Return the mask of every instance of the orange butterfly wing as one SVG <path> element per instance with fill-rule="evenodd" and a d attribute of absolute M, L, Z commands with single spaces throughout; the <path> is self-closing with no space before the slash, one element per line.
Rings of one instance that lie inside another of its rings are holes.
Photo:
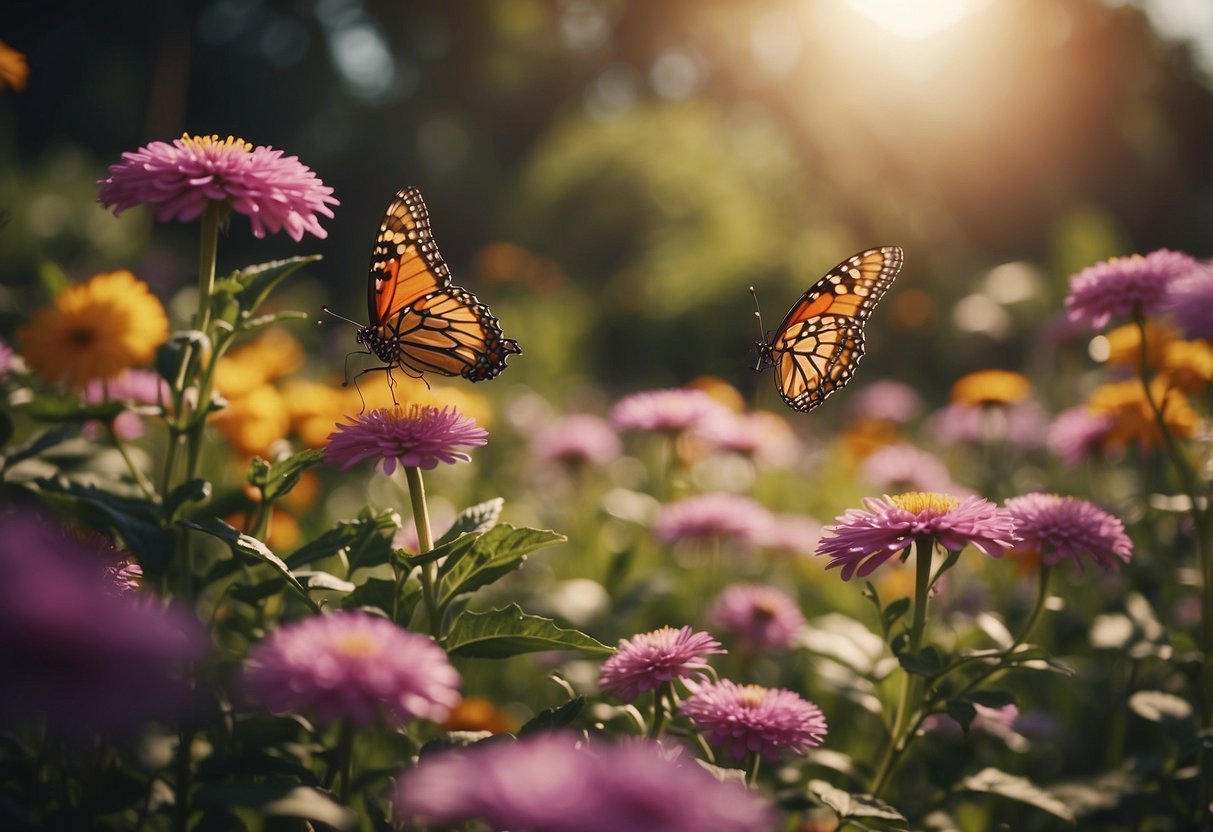
<path fill-rule="evenodd" d="M 773 364 L 776 384 L 783 399 L 792 409 L 808 412 L 822 403 L 828 395 L 848 383 L 864 351 L 864 323 L 900 271 L 903 263 L 903 251 L 900 247 L 888 246 L 863 251 L 838 264 L 805 293 L 786 315 L 769 343 L 759 345 L 764 365 Z"/>
<path fill-rule="evenodd" d="M 428 211 L 418 189 L 411 187 L 400 190 L 385 212 L 372 254 L 368 285 L 368 310 L 372 324 L 359 332 L 359 340 L 390 367 L 396 366 L 416 378 L 427 372 L 479 381 L 493 378 L 505 368 L 507 355 L 522 352 L 515 341 L 505 338 L 497 320 L 473 293 L 452 284 L 450 270 L 433 241 Z"/>

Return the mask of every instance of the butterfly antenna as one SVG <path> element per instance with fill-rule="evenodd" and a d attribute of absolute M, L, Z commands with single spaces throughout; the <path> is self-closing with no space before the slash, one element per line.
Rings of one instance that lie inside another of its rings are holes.
<path fill-rule="evenodd" d="M 767 344 L 767 334 L 762 322 L 761 313 L 756 291 L 753 286 L 749 286 L 749 291 L 754 301 L 755 307 L 755 314 L 759 327 L 758 353 L 759 351 L 758 363 L 755 369 L 761 369 L 763 365 L 764 348 Z"/>
<path fill-rule="evenodd" d="M 329 315 L 352 324 L 361 329 L 364 325 L 360 323 L 333 311 L 333 310 L 326 305 L 321 306 L 322 311 Z M 318 320 L 317 323 L 322 323 L 322 320 Z"/>

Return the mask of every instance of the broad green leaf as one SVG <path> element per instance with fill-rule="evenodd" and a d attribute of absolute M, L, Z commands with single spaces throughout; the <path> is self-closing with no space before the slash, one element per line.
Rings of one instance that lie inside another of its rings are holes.
<path fill-rule="evenodd" d="M 888 633 L 898 621 L 910 611 L 910 598 L 897 598 L 881 610 L 881 621 L 885 632 Z"/>
<path fill-rule="evenodd" d="M 976 715 L 976 709 L 972 703 L 966 700 L 949 700 L 946 706 L 948 715 L 952 717 L 960 726 L 963 732 L 967 735 L 969 731 L 971 724 Z"/>
<path fill-rule="evenodd" d="M 79 431 L 74 427 L 55 428 L 36 435 L 24 443 L 13 448 L 3 457 L 3 468 L 7 469 L 25 460 L 36 456 L 76 435 Z"/>
<path fill-rule="evenodd" d="M 284 310 L 275 313 L 259 316 L 242 322 L 240 326 L 240 334 L 245 335 L 257 332 L 286 321 L 308 321 L 312 316 L 305 312 L 297 310 Z"/>
<path fill-rule="evenodd" d="M 356 520 L 340 522 L 291 554 L 286 560 L 292 568 L 298 568 L 330 556 L 347 549 L 351 574 L 356 568 L 377 566 L 388 562 L 391 540 L 398 528 L 398 515 L 393 511 L 386 511 L 376 515 L 371 513 L 369 509 L 363 509 Z"/>
<path fill-rule="evenodd" d="M 944 670 L 946 663 L 943 653 L 933 645 L 929 645 L 916 654 L 904 654 L 898 655 L 899 663 L 907 672 L 929 678 L 934 677 Z"/>
<path fill-rule="evenodd" d="M 1133 693 L 1129 699 L 1129 706 L 1137 715 L 1152 722 L 1179 721 L 1187 720 L 1192 716 L 1193 710 L 1192 705 L 1186 700 L 1167 692 L 1156 690 L 1144 690 Z"/>
<path fill-rule="evenodd" d="M 415 579 L 407 580 L 398 598 L 396 598 L 396 586 L 394 580 L 371 578 L 355 586 L 354 590 L 340 601 L 341 607 L 346 609 L 367 608 L 377 609 L 387 617 L 392 618 L 393 606 L 395 606 L 395 622 L 403 626 L 407 625 L 422 596 L 420 585 Z"/>
<path fill-rule="evenodd" d="M 194 799 L 201 810 L 230 806 L 245 806 L 255 809 L 260 815 L 293 817 L 323 823 L 340 830 L 357 829 L 358 821 L 355 811 L 335 802 L 331 797 L 317 789 L 299 785 L 290 780 L 252 784 L 217 784 L 202 786 Z"/>
<path fill-rule="evenodd" d="M 472 547 L 476 539 L 483 535 L 479 532 L 471 532 L 441 543 L 434 548 L 427 552 L 411 556 L 405 549 L 392 549 L 392 559 L 404 567 L 410 569 L 440 560 L 450 560 L 453 555 L 461 556 Z"/>
<path fill-rule="evenodd" d="M 317 589 L 349 593 L 356 589 L 354 584 L 328 572 L 308 570 L 302 570 L 295 573 L 297 578 L 310 589 Z"/>
<path fill-rule="evenodd" d="M 193 504 L 202 503 L 209 499 L 212 493 L 212 486 L 210 482 L 202 478 L 195 478 L 174 488 L 166 498 L 164 502 L 164 511 L 170 522 L 176 522 L 187 507 Z"/>
<path fill-rule="evenodd" d="M 108 423 L 112 421 L 128 408 L 122 401 L 112 401 L 89 405 L 70 398 L 41 397 L 24 409 L 33 420 L 47 423 L 97 421 Z"/>
<path fill-rule="evenodd" d="M 530 652 L 553 650 L 576 650 L 591 656 L 610 656 L 614 650 L 581 632 L 557 626 L 553 620 L 524 613 L 516 603 L 503 608 L 486 612 L 465 611 L 455 618 L 443 642 L 449 653 L 462 656 L 484 658 L 503 658 Z"/>
<path fill-rule="evenodd" d="M 853 794 L 837 788 L 826 781 L 814 779 L 810 781 L 807 788 L 809 795 L 834 811 L 840 820 L 853 819 L 876 819 L 900 827 L 908 826 L 908 822 L 904 816 L 892 806 L 879 799 L 867 794 Z"/>
<path fill-rule="evenodd" d="M 273 553 L 266 544 L 250 535 L 244 534 L 218 518 L 212 518 L 201 523 L 189 521 L 182 521 L 182 525 L 212 535 L 227 543 L 234 553 L 249 556 L 263 561 L 275 569 L 307 604 L 315 611 L 320 612 L 320 607 L 310 596 L 307 590 L 283 560 Z"/>
<path fill-rule="evenodd" d="M 1056 797 L 1025 778 L 1010 774 L 993 767 L 989 767 L 963 780 L 960 784 L 960 788 L 975 792 L 995 794 L 1030 805 L 1070 822 L 1074 822 L 1075 818 L 1068 806 Z"/>
<path fill-rule="evenodd" d="M 516 528 L 508 524 L 500 524 L 473 540 L 467 551 L 452 554 L 439 569 L 439 605 L 445 607 L 455 596 L 473 591 L 518 568 L 528 553 L 567 540 L 564 536 L 551 531 L 526 528 Z"/>
<path fill-rule="evenodd" d="M 457 516 L 449 529 L 435 541 L 435 548 L 452 541 L 466 533 L 481 533 L 486 532 L 497 524 L 504 504 L 503 498 L 495 498 L 488 501 L 463 509 Z"/>
<path fill-rule="evenodd" d="M 250 464 L 248 482 L 263 492 L 266 500 L 271 501 L 277 500 L 292 490 L 305 470 L 318 464 L 323 461 L 324 451 L 319 449 L 307 449 L 271 464 L 261 458 L 255 458 Z"/>
<path fill-rule="evenodd" d="M 558 706 L 543 711 L 537 714 L 519 729 L 519 736 L 570 726 L 584 709 L 586 699 L 582 696 L 578 696 Z"/>
<path fill-rule="evenodd" d="M 247 318 L 252 316 L 279 283 L 306 265 L 321 260 L 320 254 L 296 257 L 250 266 L 233 273 L 230 278 L 242 286 L 236 297 L 243 317 Z"/>

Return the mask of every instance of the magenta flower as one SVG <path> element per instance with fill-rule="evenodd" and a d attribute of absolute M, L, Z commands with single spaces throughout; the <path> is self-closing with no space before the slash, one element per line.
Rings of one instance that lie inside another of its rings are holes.
<path fill-rule="evenodd" d="M 694 694 L 681 705 L 681 711 L 711 744 L 719 746 L 739 760 L 753 753 L 769 759 L 777 758 L 784 751 L 802 755 L 809 749 L 820 745 L 827 730 L 826 718 L 818 706 L 790 690 L 765 688 L 757 685 L 737 685 L 727 679 L 714 683 L 700 685 Z"/>
<path fill-rule="evenodd" d="M 324 459 L 327 463 L 339 465 L 343 471 L 367 460 L 382 461 L 384 474 L 392 475 L 397 465 L 431 470 L 440 462 L 451 464 L 460 461 L 470 461 L 470 455 L 459 449 L 478 447 L 487 443 L 487 431 L 477 426 L 474 420 L 449 407 L 418 406 L 414 404 L 406 410 L 381 408 L 352 418 L 352 424 L 338 424 L 327 440 Z"/>
<path fill-rule="evenodd" d="M 956 487 L 947 468 L 939 458 L 928 452 L 906 443 L 900 443 L 879 448 L 865 458 L 859 468 L 860 476 L 874 485 L 889 491 L 923 491 L 954 492 Z"/>
<path fill-rule="evenodd" d="M 118 401 L 133 405 L 151 406 L 168 402 L 169 390 L 167 382 L 157 374 L 146 370 L 128 369 L 112 380 L 94 379 L 86 384 L 83 397 L 86 404 L 96 404 L 112 401 Z M 116 434 L 124 440 L 136 439 L 143 434 L 143 422 L 135 412 L 123 411 L 114 420 L 113 427 Z M 85 425 L 85 435 L 94 439 L 100 434 L 98 422 Z"/>
<path fill-rule="evenodd" d="M 251 649 L 245 665 L 245 685 L 251 696 L 273 712 L 293 712 L 310 715 L 325 725 L 342 719 L 365 726 L 380 720 L 396 726 L 414 719 L 443 720 L 460 700 L 458 673 L 451 665 L 444 650 L 428 637 L 404 630 L 387 619 L 360 611 L 348 610 L 318 615 L 281 627 Z"/>
<path fill-rule="evenodd" d="M 1194 270 L 1173 280 L 1169 285 L 1163 307 L 1187 338 L 1213 340 L 1213 264 L 1206 262 L 1198 262 Z"/>
<path fill-rule="evenodd" d="M 622 452 L 622 443 L 615 431 L 607 421 L 591 414 L 572 414 L 556 420 L 539 429 L 532 439 L 531 450 L 536 459 L 543 462 L 560 462 L 570 465 L 602 466 L 616 460 Z"/>
<path fill-rule="evenodd" d="M 772 514 L 769 521 L 763 529 L 760 538 L 760 543 L 765 549 L 796 555 L 812 555 L 816 553 L 822 530 L 822 524 L 815 519 L 801 515 L 785 514 Z"/>
<path fill-rule="evenodd" d="M 922 399 L 914 388 L 900 382 L 889 380 L 878 380 L 862 386 L 851 395 L 848 407 L 849 412 L 854 419 L 867 419 L 882 420 L 900 424 L 909 421 L 919 415 L 923 407 Z"/>
<path fill-rule="evenodd" d="M 11 368 L 13 360 L 13 351 L 10 345 L 4 339 L 0 338 L 0 380 L 7 376 Z"/>
<path fill-rule="evenodd" d="M 737 413 L 722 406 L 714 411 L 692 428 L 695 437 L 702 440 L 714 449 L 733 452 L 749 457 L 757 464 L 775 467 L 786 467 L 795 459 L 798 445 L 795 435 L 785 419 L 767 411 L 755 411 L 744 413 Z"/>
<path fill-rule="evenodd" d="M 931 416 L 928 428 L 936 442 L 943 447 L 963 443 L 1003 443 L 1025 450 L 1039 448 L 1046 425 L 1046 416 L 1039 404 L 1032 400 L 1025 400 L 1007 405 L 974 405 L 959 403 L 948 404 Z"/>
<path fill-rule="evenodd" d="M 328 233 L 321 227 L 317 215 L 334 216 L 329 206 L 339 204 L 328 188 L 298 158 L 264 146 L 255 147 L 233 136 L 222 142 L 217 136 L 186 136 L 169 143 L 155 141 L 136 151 L 123 153 L 121 162 L 109 167 L 109 177 L 99 181 L 99 202 L 105 207 L 112 207 L 116 215 L 136 205 L 153 207 L 157 221 L 192 222 L 201 216 L 209 203 L 222 203 L 249 218 L 254 237 L 261 238 L 284 229 L 297 243 L 306 232 L 323 239 Z"/>
<path fill-rule="evenodd" d="M 693 540 L 731 539 L 743 544 L 756 545 L 762 542 L 771 520 L 771 512 L 758 502 L 743 496 L 726 493 L 713 493 L 688 498 L 662 506 L 652 528 L 653 539 L 664 544 Z"/>
<path fill-rule="evenodd" d="M 731 635 L 745 651 L 759 653 L 789 649 L 797 644 L 806 622 L 796 601 L 788 594 L 773 587 L 754 584 L 739 584 L 728 588 L 718 597 L 708 615 L 708 621 L 722 632 Z"/>
<path fill-rule="evenodd" d="M 929 539 L 946 550 L 958 551 L 970 543 L 987 555 L 999 557 L 1017 541 L 1014 519 L 1009 512 L 976 495 L 959 500 L 954 497 L 934 493 L 912 492 L 895 496 L 864 500 L 867 510 L 851 509 L 838 518 L 836 524 L 824 530 L 832 536 L 822 538 L 817 554 L 832 557 L 826 569 L 841 566 L 841 578 L 848 581 L 855 573 L 864 578 L 887 560 L 905 550 L 918 539 Z"/>
<path fill-rule="evenodd" d="M 1044 564 L 1053 566 L 1068 558 L 1082 570 L 1084 556 L 1106 571 L 1115 571 L 1132 557 L 1132 543 L 1125 531 L 1121 520 L 1089 502 L 1073 497 L 1042 493 L 1033 493 L 1006 500 L 1005 507 L 1016 521 L 1016 532 L 1023 540 L 1016 548 L 1028 548 L 1036 550 Z"/>
<path fill-rule="evenodd" d="M 661 431 L 675 433 L 695 427 L 726 408 L 702 390 L 683 388 L 671 388 L 635 393 L 620 399 L 610 411 L 610 420 L 617 430 Z"/>
<path fill-rule="evenodd" d="M 707 633 L 692 631 L 691 627 L 685 626 L 677 630 L 667 626 L 619 641 L 618 652 L 602 664 L 598 686 L 625 702 L 631 702 L 647 691 L 655 689 L 677 678 L 702 679 L 709 666 L 706 660 L 707 655 L 726 652 L 717 640 Z"/>
<path fill-rule="evenodd" d="M 1048 429 L 1046 444 L 1050 451 L 1069 465 L 1074 466 L 1087 459 L 1099 457 L 1104 448 L 1104 441 L 1114 421 L 1113 416 L 1107 413 L 1094 413 L 1082 404 L 1063 411 L 1054 418 Z"/>
<path fill-rule="evenodd" d="M 512 742 L 483 743 L 423 757 L 420 765 L 402 774 L 395 802 L 400 816 L 445 825 L 476 818 L 492 828 L 534 832 L 620 832 L 625 829 L 656 832 L 773 832 L 777 818 L 765 802 L 739 784 L 722 782 L 692 762 L 668 759 L 659 746 L 644 741 L 615 746 L 596 740 L 586 743 L 573 734 L 545 733 Z"/>
<path fill-rule="evenodd" d="M 3 680 L 0 686 L 0 722 L 29 725 L 35 714 L 44 714 L 51 727 L 73 734 L 95 730 L 125 732 L 150 719 L 172 718 L 187 705 L 190 693 L 184 677 L 187 663 L 202 659 L 209 643 L 206 634 L 193 615 L 123 589 L 134 576 L 134 569 L 117 566 L 114 546 L 85 540 L 28 511 L 0 516 L 0 658 Z"/>
<path fill-rule="evenodd" d="M 1096 329 L 1102 328 L 1112 319 L 1131 319 L 1135 314 L 1148 315 L 1155 313 L 1165 301 L 1172 281 L 1195 270 L 1199 264 L 1192 257 L 1181 252 L 1159 249 L 1145 256 L 1137 255 L 1111 259 L 1091 266 L 1071 277 L 1069 291 L 1065 303 L 1069 319 L 1076 322 L 1081 321 Z"/>

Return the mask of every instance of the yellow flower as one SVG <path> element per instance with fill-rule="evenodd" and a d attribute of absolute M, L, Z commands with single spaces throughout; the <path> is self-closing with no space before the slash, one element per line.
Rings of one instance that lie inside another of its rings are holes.
<path fill-rule="evenodd" d="M 974 406 L 985 405 L 1009 405 L 1027 398 L 1030 393 L 1029 381 L 1021 374 L 1009 371 L 992 369 L 973 372 L 955 381 L 951 391 L 951 400 L 956 403 Z"/>
<path fill-rule="evenodd" d="M 1162 370 L 1170 381 L 1172 385 L 1186 392 L 1195 392 L 1203 389 L 1213 378 L 1213 348 L 1207 341 L 1201 340 L 1190 341 L 1176 340 L 1166 345 L 1162 363 Z"/>
<path fill-rule="evenodd" d="M 78 387 L 92 379 L 110 379 L 127 369 L 150 362 L 159 346 L 167 340 L 169 332 L 168 319 L 161 304 L 144 283 L 125 270 L 98 274 L 84 282 L 68 287 L 57 295 L 52 306 L 36 310 L 30 323 L 16 332 L 26 361 L 50 383 Z"/>
<path fill-rule="evenodd" d="M 1092 412 L 1110 414 L 1114 420 L 1104 439 L 1106 447 L 1119 447 L 1136 440 L 1144 449 L 1162 445 L 1162 435 L 1145 394 L 1145 389 L 1140 380 L 1131 380 L 1104 385 L 1094 391 L 1087 405 Z M 1162 410 L 1168 428 L 1176 437 L 1187 437 L 1192 435 L 1198 422 L 1198 417 L 1181 390 L 1169 386 L 1166 379 L 1160 377 L 1151 381 L 1150 392 L 1155 402 Z"/>
<path fill-rule="evenodd" d="M 215 372 L 215 388 L 228 399 L 238 398 L 261 386 L 291 373 L 303 364 L 304 352 L 298 341 L 282 329 L 270 329 L 254 341 L 235 349 L 219 360 Z"/>
<path fill-rule="evenodd" d="M 212 424 L 225 436 L 240 453 L 246 456 L 259 455 L 268 456 L 274 443 L 286 437 L 290 427 L 290 420 L 285 399 L 275 388 L 269 385 L 263 385 L 230 401 L 228 407 L 211 417 Z"/>
<path fill-rule="evenodd" d="M 849 424 L 841 439 L 843 452 L 848 462 L 853 466 L 859 465 L 870 455 L 881 448 L 903 440 L 894 422 L 883 419 L 860 419 Z"/>
<path fill-rule="evenodd" d="M 334 386 L 301 379 L 292 379 L 285 383 L 282 390 L 287 406 L 292 432 L 298 436 L 301 443 L 306 447 L 315 449 L 324 447 L 328 435 L 333 432 L 338 421 L 349 412 L 347 392 Z"/>
<path fill-rule="evenodd" d="M 25 55 L 0 41 L 0 88 L 10 87 L 18 91 L 24 91 L 28 74 L 28 63 Z"/>
<path fill-rule="evenodd" d="M 1128 324 L 1115 328 L 1107 333 L 1108 350 L 1107 365 L 1126 367 L 1136 370 L 1141 366 L 1141 333 L 1137 324 Z M 1160 370 L 1167 346 L 1179 336 L 1177 330 L 1165 324 L 1152 320 L 1146 322 L 1146 338 L 1149 367 L 1154 370 Z"/>

